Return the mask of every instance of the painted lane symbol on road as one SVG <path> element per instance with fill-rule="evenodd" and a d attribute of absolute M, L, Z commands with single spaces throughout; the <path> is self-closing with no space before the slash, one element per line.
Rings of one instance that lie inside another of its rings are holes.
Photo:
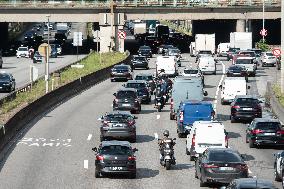
<path fill-rule="evenodd" d="M 84 160 L 84 168 L 87 169 L 88 169 L 88 160 Z"/>
<path fill-rule="evenodd" d="M 23 138 L 23 139 L 18 141 L 17 144 L 18 145 L 25 145 L 30 147 L 34 146 L 39 147 L 58 147 L 60 146 L 65 147 L 69 147 L 73 146 L 69 143 L 71 143 L 71 139 L 56 139 L 58 140 L 53 139 L 37 138 Z"/>
<path fill-rule="evenodd" d="M 160 119 L 160 115 L 157 115 L 157 119 Z"/>

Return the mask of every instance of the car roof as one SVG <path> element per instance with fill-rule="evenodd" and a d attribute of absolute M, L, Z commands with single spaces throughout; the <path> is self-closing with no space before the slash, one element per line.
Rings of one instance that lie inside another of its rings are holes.
<path fill-rule="evenodd" d="M 142 72 L 141 73 L 137 73 L 136 76 L 154 76 L 150 73 L 146 73 Z"/>
<path fill-rule="evenodd" d="M 277 119 L 269 118 L 255 118 L 254 121 L 257 122 L 279 122 L 279 123 L 281 122 Z"/>
<path fill-rule="evenodd" d="M 116 145 L 122 146 L 131 147 L 130 143 L 127 141 L 122 141 L 112 140 L 110 141 L 104 141 L 101 143 L 101 147 L 109 146 Z"/>
<path fill-rule="evenodd" d="M 207 149 L 209 152 L 216 151 L 228 151 L 236 153 L 237 153 L 239 152 L 231 148 L 209 148 L 211 147 L 207 148 Z"/>
<path fill-rule="evenodd" d="M 239 186 L 244 187 L 248 187 L 255 186 L 256 184 L 260 187 L 265 187 L 263 186 L 270 187 L 274 187 L 271 181 L 263 179 L 249 178 L 239 178 L 241 179 L 236 179 L 234 180 L 238 187 Z"/>
<path fill-rule="evenodd" d="M 126 84 L 129 83 L 147 83 L 147 81 L 143 80 L 129 80 L 129 82 L 128 80 Z"/>
<path fill-rule="evenodd" d="M 133 55 L 133 58 L 141 57 L 146 58 L 146 56 L 138 55 Z"/>
<path fill-rule="evenodd" d="M 237 57 L 237 59 L 250 59 L 250 60 L 255 58 L 251 57 L 245 56 L 239 56 L 241 57 Z"/>
<path fill-rule="evenodd" d="M 250 50 L 242 50 L 238 52 L 242 53 L 245 52 L 256 53 L 254 51 Z"/>

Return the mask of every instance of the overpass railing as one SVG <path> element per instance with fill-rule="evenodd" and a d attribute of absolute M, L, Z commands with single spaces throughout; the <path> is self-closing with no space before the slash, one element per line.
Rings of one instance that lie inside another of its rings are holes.
<path fill-rule="evenodd" d="M 120 7 L 230 7 L 247 6 L 249 7 L 262 6 L 264 0 L 113 0 L 115 6 Z M 109 7 L 111 3 L 111 0 L 75 0 L 71 1 L 61 0 L 52 0 L 54 1 L 46 0 L 30 0 L 32 1 L 24 0 L 0 0 L 0 7 L 20 7 L 18 8 L 25 7 L 43 7 L 73 8 L 82 7 L 80 8 L 88 7 L 92 8 L 99 7 L 103 8 L 105 7 Z M 265 0 L 265 7 L 281 7 L 281 0 Z"/>

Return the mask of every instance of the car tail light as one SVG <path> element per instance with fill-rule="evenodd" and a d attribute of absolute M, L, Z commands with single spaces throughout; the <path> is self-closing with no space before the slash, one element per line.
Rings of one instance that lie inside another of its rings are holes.
<path fill-rule="evenodd" d="M 251 133 L 254 134 L 258 134 L 263 133 L 263 131 L 259 129 L 254 129 L 256 130 L 252 130 Z"/>
<path fill-rule="evenodd" d="M 192 141 L 192 146 L 195 146 L 195 134 L 193 134 Z"/>
<path fill-rule="evenodd" d="M 216 165 L 212 165 L 204 163 L 204 164 L 201 165 L 205 168 L 216 168 L 220 167 Z"/>
<path fill-rule="evenodd" d="M 179 119 L 182 124 L 184 119 L 184 114 L 183 116 L 184 112 L 182 110 L 180 113 L 180 119 Z"/>
<path fill-rule="evenodd" d="M 228 140 L 229 138 L 226 134 L 225 139 L 225 147 L 228 148 Z"/>
<path fill-rule="evenodd" d="M 99 155 L 95 157 L 97 158 L 96 159 L 100 161 L 103 161 L 104 159 L 104 157 Z"/>
<path fill-rule="evenodd" d="M 279 130 L 278 129 L 277 134 L 284 135 L 284 130 Z"/>
<path fill-rule="evenodd" d="M 136 159 L 136 157 L 134 156 L 130 156 L 129 155 L 128 160 L 133 161 L 137 160 Z"/>
<path fill-rule="evenodd" d="M 174 101 L 173 103 L 173 98 L 171 98 L 170 107 L 170 109 L 173 109 Z"/>
<path fill-rule="evenodd" d="M 232 108 L 237 109 L 241 108 L 239 107 L 241 106 L 232 106 Z"/>
<path fill-rule="evenodd" d="M 248 166 L 245 164 L 239 164 L 241 165 L 237 165 L 236 168 L 242 170 L 248 170 Z"/>

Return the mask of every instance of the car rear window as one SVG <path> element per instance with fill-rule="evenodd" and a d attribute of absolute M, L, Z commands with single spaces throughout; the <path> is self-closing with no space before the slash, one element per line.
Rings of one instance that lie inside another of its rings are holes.
<path fill-rule="evenodd" d="M 256 125 L 256 129 L 265 130 L 279 130 L 281 128 L 280 123 L 276 122 L 258 122 Z"/>
<path fill-rule="evenodd" d="M 114 145 L 110 145 L 112 146 L 105 146 L 101 148 L 99 153 L 105 155 L 132 155 L 132 152 L 130 148 L 126 146 Z"/>
<path fill-rule="evenodd" d="M 135 89 L 139 88 L 143 88 L 146 87 L 145 83 L 127 83 L 126 86 L 126 88 L 137 88 Z"/>
<path fill-rule="evenodd" d="M 253 105 L 258 103 L 258 100 L 253 98 L 238 98 L 236 101 L 236 105 Z"/>
<path fill-rule="evenodd" d="M 237 154 L 233 152 L 229 151 L 214 151 L 209 153 L 209 161 L 223 162 L 227 163 L 232 162 L 242 162 L 242 161 L 241 157 Z"/>
<path fill-rule="evenodd" d="M 107 115 L 105 118 L 106 121 L 117 122 L 124 122 L 130 120 L 132 120 L 132 116 L 123 114 L 109 114 L 111 115 Z"/>
<path fill-rule="evenodd" d="M 212 52 L 210 51 L 199 51 L 199 54 L 212 54 Z"/>
<path fill-rule="evenodd" d="M 24 47 L 20 47 L 19 50 L 20 51 L 28 51 L 28 48 Z"/>
<path fill-rule="evenodd" d="M 266 53 L 266 56 L 275 56 L 271 53 Z"/>
<path fill-rule="evenodd" d="M 146 60 L 145 57 L 134 57 L 134 61 L 135 60 L 145 61 Z"/>
<path fill-rule="evenodd" d="M 5 74 L 0 74 L 0 80 L 2 81 L 9 80 L 10 79 L 9 75 Z"/>
<path fill-rule="evenodd" d="M 187 74 L 198 74 L 198 70 L 184 70 L 184 73 Z"/>
<path fill-rule="evenodd" d="M 251 59 L 237 59 L 236 62 L 236 64 L 253 64 L 253 60 Z"/>
<path fill-rule="evenodd" d="M 114 70 L 123 70 L 128 71 L 128 67 L 126 66 L 116 66 L 115 65 Z"/>
<path fill-rule="evenodd" d="M 136 97 L 136 96 L 134 91 L 119 91 L 116 96 L 118 98 L 132 98 L 130 97 L 134 98 Z"/>
<path fill-rule="evenodd" d="M 153 77 L 151 76 L 137 76 L 136 75 L 135 80 L 144 80 L 148 81 L 153 79 Z"/>

